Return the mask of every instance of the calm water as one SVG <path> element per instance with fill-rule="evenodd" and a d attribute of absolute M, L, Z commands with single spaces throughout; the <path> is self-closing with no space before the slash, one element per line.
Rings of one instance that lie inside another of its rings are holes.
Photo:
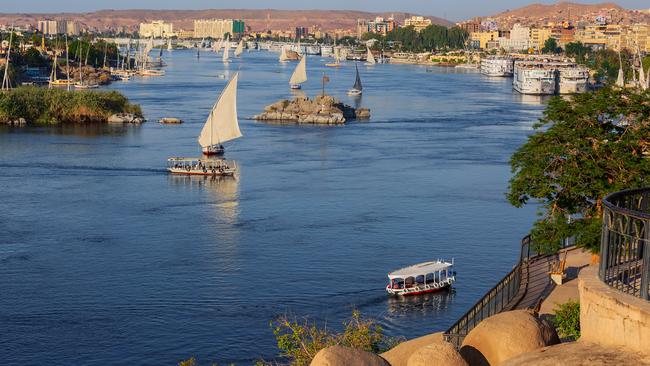
<path fill-rule="evenodd" d="M 452 69 L 396 65 L 360 66 L 366 94 L 356 101 L 344 95 L 354 80 L 354 67 L 325 70 L 319 57 L 308 58 L 309 80 L 304 91 L 311 96 L 319 91 L 323 71 L 332 79 L 326 90 L 347 103 L 371 108 L 372 120 L 335 127 L 269 125 L 246 119 L 278 99 L 291 97 L 287 82 L 294 64 L 279 66 L 275 53 L 246 53 L 225 69 L 214 54 L 204 53 L 198 62 L 191 51 L 175 51 L 164 56 L 169 64 L 166 77 L 133 80 L 111 85 L 141 105 L 150 122 L 140 126 L 104 126 L 0 129 L 0 354 L 5 365 L 163 365 L 193 356 L 204 362 L 249 364 L 259 358 L 271 359 L 277 352 L 269 321 L 282 313 L 305 316 L 336 329 L 354 308 L 379 321 L 389 335 L 411 337 L 445 329 L 515 264 L 519 241 L 534 220 L 534 208 L 514 209 L 504 199 L 510 173 L 507 158 L 524 140 L 544 107 L 540 100 L 526 100 L 511 91 L 510 79 L 492 79 Z M 197 156 L 196 138 L 208 112 L 226 81 L 217 76 L 240 70 L 238 102 L 243 138 L 227 145 L 227 156 L 238 161 L 239 179 L 218 180 L 169 176 L 163 169 L 168 156 Z M 459 278 L 454 292 L 406 300 L 389 299 L 384 292 L 387 271 L 438 257 L 455 259 Z M 181 126 L 158 125 L 158 117 L 179 117 L 187 122 Z"/>

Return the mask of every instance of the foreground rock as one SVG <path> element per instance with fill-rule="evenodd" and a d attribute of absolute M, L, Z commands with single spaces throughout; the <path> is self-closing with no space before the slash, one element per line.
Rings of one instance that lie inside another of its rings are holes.
<path fill-rule="evenodd" d="M 109 123 L 121 123 L 140 124 L 144 122 L 145 122 L 144 118 L 140 117 L 135 114 L 131 113 L 118 113 L 110 116 L 107 121 Z"/>
<path fill-rule="evenodd" d="M 441 332 L 427 335 L 400 343 L 396 346 L 388 351 L 381 354 L 381 357 L 388 361 L 393 366 L 406 366 L 410 357 L 417 351 L 422 348 L 432 344 L 436 344 L 444 342 L 443 333 Z"/>
<path fill-rule="evenodd" d="M 164 117 L 159 120 L 159 123 L 164 124 L 182 124 L 183 122 L 182 120 L 178 118 L 168 117 Z"/>
<path fill-rule="evenodd" d="M 462 345 L 460 352 L 464 359 L 471 365 L 498 365 L 507 360 L 522 354 L 528 353 L 559 342 L 557 335 L 553 329 L 549 329 L 548 325 L 542 322 L 528 311 L 520 310 L 497 314 L 483 321 L 467 335 Z"/>
<path fill-rule="evenodd" d="M 257 120 L 267 121 L 290 122 L 305 124 L 344 124 L 347 120 L 356 119 L 370 119 L 370 109 L 363 108 L 355 109 L 352 107 L 344 104 L 334 97 L 325 95 L 327 96 L 317 96 L 313 100 L 306 97 L 297 97 L 292 101 L 286 100 L 282 100 L 266 107 L 263 113 L 253 117 Z"/>
<path fill-rule="evenodd" d="M 440 365 L 451 366 L 468 366 L 467 362 L 463 359 L 454 346 L 450 343 L 442 341 L 444 342 L 435 343 L 428 345 L 419 349 L 408 358 L 407 366 L 436 366 Z"/>
<path fill-rule="evenodd" d="M 310 364 L 312 366 L 383 366 L 391 366 L 388 362 L 381 357 L 369 352 L 341 346 L 331 346 L 318 352 Z"/>
<path fill-rule="evenodd" d="M 542 366 L 553 366 L 557 365 L 576 366 L 596 366 L 619 365 L 650 365 L 650 359 L 641 355 L 622 348 L 611 348 L 596 344 L 578 341 L 578 342 L 565 343 L 544 348 L 512 358 L 501 364 L 500 366 L 525 366 L 529 365 Z"/>

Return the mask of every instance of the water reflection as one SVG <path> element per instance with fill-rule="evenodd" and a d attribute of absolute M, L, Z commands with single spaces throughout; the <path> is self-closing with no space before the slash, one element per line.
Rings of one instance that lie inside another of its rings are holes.
<path fill-rule="evenodd" d="M 119 136 L 126 136 L 139 134 L 141 130 L 140 125 L 128 124 L 91 123 L 85 124 L 64 124 L 53 126 L 0 126 L 0 133 L 27 132 L 37 134 L 88 137 Z"/>
<path fill-rule="evenodd" d="M 549 98 L 548 96 L 534 95 L 527 95 L 518 93 L 514 93 L 514 99 L 519 102 L 525 105 L 537 106 L 545 104 L 546 102 Z"/>
<path fill-rule="evenodd" d="M 422 314 L 436 313 L 447 310 L 455 296 L 455 290 L 453 289 L 445 290 L 440 292 L 420 295 L 416 296 L 390 296 L 387 301 L 387 311 L 390 317 L 412 316 L 416 312 Z"/>

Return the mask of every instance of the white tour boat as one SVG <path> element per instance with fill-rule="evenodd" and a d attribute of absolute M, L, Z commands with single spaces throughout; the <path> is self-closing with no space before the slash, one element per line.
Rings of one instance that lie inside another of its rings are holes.
<path fill-rule="evenodd" d="M 168 159 L 168 171 L 173 174 L 193 175 L 216 176 L 233 176 L 236 172 L 236 165 L 234 161 L 228 161 L 224 159 L 212 158 L 191 158 L 175 157 Z"/>
<path fill-rule="evenodd" d="M 386 289 L 389 294 L 404 296 L 416 295 L 440 291 L 450 288 L 455 279 L 455 272 L 453 269 L 453 258 L 450 263 L 440 259 L 435 261 L 425 262 L 397 270 L 388 274 L 389 282 Z"/>

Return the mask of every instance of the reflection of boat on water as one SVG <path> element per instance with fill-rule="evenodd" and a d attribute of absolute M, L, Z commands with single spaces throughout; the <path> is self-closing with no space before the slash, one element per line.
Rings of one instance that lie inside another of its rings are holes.
<path fill-rule="evenodd" d="M 410 317 L 415 313 L 420 313 L 424 314 L 429 313 L 438 313 L 444 311 L 449 308 L 453 300 L 455 292 L 454 288 L 449 288 L 448 290 L 414 296 L 389 296 L 384 298 L 387 303 L 388 317 L 401 317 L 407 313 Z"/>
<path fill-rule="evenodd" d="M 455 279 L 455 271 L 453 271 L 453 262 L 446 262 L 442 260 L 426 262 L 399 269 L 388 274 L 389 282 L 386 289 L 389 294 L 404 296 L 409 296 L 441 291 L 450 288 Z"/>

